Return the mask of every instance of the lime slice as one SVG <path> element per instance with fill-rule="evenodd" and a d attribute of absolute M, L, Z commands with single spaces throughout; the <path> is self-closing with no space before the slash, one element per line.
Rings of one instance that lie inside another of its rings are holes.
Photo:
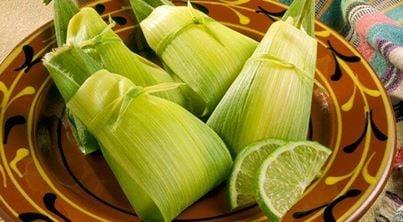
<path fill-rule="evenodd" d="M 260 167 L 264 160 L 279 147 L 284 145 L 287 143 L 281 140 L 267 139 L 252 144 L 248 146 L 239 153 L 235 161 L 233 170 L 231 176 L 229 180 L 229 193 L 230 205 L 231 209 L 234 209 L 248 206 L 256 203 L 256 187 L 257 174 Z"/>
<path fill-rule="evenodd" d="M 317 176 L 325 162 L 331 153 L 329 149 L 315 142 L 305 141 L 301 142 L 293 142 L 281 147 L 275 151 L 264 161 L 259 170 L 258 175 L 258 194 L 257 201 L 259 205 L 272 222 L 279 221 L 296 202 L 302 197 L 305 190 Z"/>

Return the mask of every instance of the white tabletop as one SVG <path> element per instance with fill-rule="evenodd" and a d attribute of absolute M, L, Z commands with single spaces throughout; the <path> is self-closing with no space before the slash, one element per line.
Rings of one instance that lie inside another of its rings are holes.
<path fill-rule="evenodd" d="M 0 0 L 0 61 L 22 40 L 27 36 L 34 31 L 39 27 L 44 24 L 48 21 L 52 19 L 52 5 L 45 6 L 42 2 L 42 0 Z"/>

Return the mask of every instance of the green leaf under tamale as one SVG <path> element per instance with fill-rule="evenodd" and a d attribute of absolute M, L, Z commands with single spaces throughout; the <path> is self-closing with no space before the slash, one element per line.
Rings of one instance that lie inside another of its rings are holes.
<path fill-rule="evenodd" d="M 74 48 L 65 46 L 45 55 L 43 63 L 56 85 L 64 100 L 67 101 L 73 96 L 84 81 L 95 72 L 102 69 L 102 64 L 91 57 L 78 48 Z M 71 114 L 69 110 L 67 109 L 66 113 L 71 126 L 71 129 L 82 153 L 87 154 L 91 153 L 99 149 L 99 145 L 95 138 L 91 135 L 83 124 Z"/>
<path fill-rule="evenodd" d="M 155 8 L 151 13 L 149 12 L 152 7 L 149 1 L 137 0 L 130 0 L 135 16 L 141 21 L 140 25 L 148 44 L 157 54 L 163 62 L 164 66 L 178 81 L 182 81 L 188 85 L 187 89 L 185 93 L 188 100 L 191 111 L 200 117 L 207 116 L 211 113 L 231 84 L 240 72 L 243 65 L 253 52 L 256 47 L 257 42 L 225 26 L 214 20 L 205 14 L 191 7 L 163 5 Z M 148 13 L 148 17 L 144 18 Z"/>
<path fill-rule="evenodd" d="M 167 0 L 146 0 L 144 1 L 150 5 L 155 8 L 159 6 L 165 5 L 169 5 L 174 6 L 174 5 L 171 1 Z"/>
<path fill-rule="evenodd" d="M 168 0 L 132 0 L 131 2 L 131 6 L 134 12 L 135 12 L 135 16 L 137 20 L 139 23 L 148 17 L 156 7 L 164 5 L 174 5 Z"/>
<path fill-rule="evenodd" d="M 171 221 L 183 210 L 226 179 L 231 169 L 232 162 L 231 157 L 223 142 L 214 131 L 179 105 L 151 95 L 149 93 L 171 88 L 173 88 L 167 83 L 147 88 L 137 87 L 126 78 L 101 70 L 90 77 L 80 88 L 67 104 L 72 113 L 82 121 L 102 145 L 101 150 L 107 162 L 111 168 L 128 199 L 141 219 L 145 221 Z"/>
<path fill-rule="evenodd" d="M 309 122 L 316 61 L 317 42 L 313 37 L 313 18 L 314 11 L 313 0 L 296 0 L 285 15 L 285 21 L 278 21 L 272 24 L 265 36 L 252 56 L 245 65 L 240 74 L 220 102 L 208 121 L 208 125 L 217 132 L 226 143 L 234 156 L 246 146 L 261 139 L 272 138 L 295 141 L 306 139 Z M 296 8 L 302 5 L 302 9 Z"/>
<path fill-rule="evenodd" d="M 314 2 L 310 0 L 300 0 L 298 1 L 293 1 L 289 8 L 284 15 L 282 19 L 283 21 L 287 21 L 290 18 L 292 18 L 291 22 L 293 26 L 294 26 L 299 29 L 303 29 L 307 34 L 313 37 L 314 37 L 314 25 L 315 15 L 314 11 L 315 9 Z"/>
<path fill-rule="evenodd" d="M 63 46 L 66 42 L 67 30 L 70 19 L 77 13 L 79 12 L 79 8 L 75 2 L 74 0 L 53 0 L 53 8 L 54 22 L 55 32 L 57 43 L 59 47 Z M 47 4 L 51 1 L 50 0 L 47 2 L 44 3 Z"/>

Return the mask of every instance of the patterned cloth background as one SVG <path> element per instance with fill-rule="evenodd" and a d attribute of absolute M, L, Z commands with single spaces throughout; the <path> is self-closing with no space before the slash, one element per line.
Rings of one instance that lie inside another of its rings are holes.
<path fill-rule="evenodd" d="M 403 83 L 402 79 L 403 71 L 403 0 L 317 0 L 316 7 L 316 12 L 318 19 L 342 34 L 353 44 L 370 63 L 383 82 L 390 95 L 395 98 L 403 99 Z M 290 4 L 293 0 L 279 0 L 284 3 Z"/>
<path fill-rule="evenodd" d="M 316 14 L 317 18 L 343 35 L 351 44 L 355 46 L 370 63 L 377 74 L 384 84 L 394 103 L 394 109 L 396 114 L 399 142 L 403 145 L 403 0 L 316 0 Z M 373 215 L 366 215 L 361 221 L 375 221 L 382 221 L 403 222 L 403 149 L 400 149 L 396 161 L 396 168 L 386 188 L 385 192 L 377 202 L 374 207 Z M 277 0 L 283 3 L 289 4 L 294 0 Z"/>

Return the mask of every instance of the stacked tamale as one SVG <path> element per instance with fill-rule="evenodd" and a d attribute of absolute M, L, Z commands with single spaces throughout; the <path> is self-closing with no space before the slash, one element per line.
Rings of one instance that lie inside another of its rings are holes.
<path fill-rule="evenodd" d="M 66 103 L 67 114 L 77 142 L 83 153 L 88 154 L 99 149 L 113 172 L 136 213 L 145 221 L 171 221 L 185 209 L 215 187 L 227 179 L 232 167 L 232 158 L 246 146 L 255 141 L 266 138 L 277 138 L 287 140 L 298 140 L 306 138 L 310 110 L 316 55 L 316 42 L 313 38 L 313 17 L 290 9 L 282 20 L 273 24 L 260 44 L 250 38 L 228 28 L 191 6 L 176 6 L 166 0 L 129 0 L 148 44 L 161 60 L 164 69 L 131 51 L 112 29 L 114 24 L 111 19 L 108 25 L 93 8 L 80 8 L 71 0 L 54 0 L 55 24 L 58 47 L 44 57 L 44 63 Z M 296 4 L 304 10 L 310 10 L 314 1 L 298 0 Z M 198 118 L 208 119 L 207 125 Z"/>

